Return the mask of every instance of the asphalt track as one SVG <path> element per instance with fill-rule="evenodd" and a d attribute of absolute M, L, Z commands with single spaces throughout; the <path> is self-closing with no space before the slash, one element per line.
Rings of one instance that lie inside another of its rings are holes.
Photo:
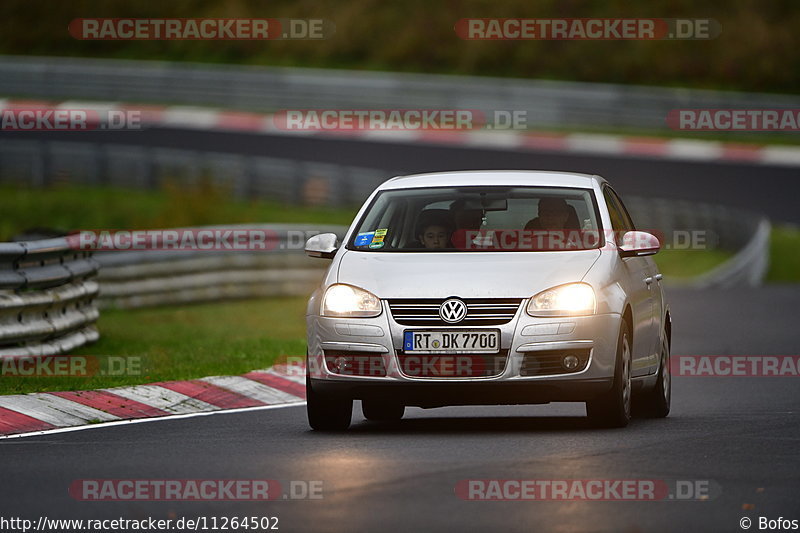
<path fill-rule="evenodd" d="M 394 424 L 368 423 L 357 414 L 349 433 L 319 434 L 308 429 L 302 407 L 159 421 L 0 441 L 2 476 L 0 484 L 0 517 L 100 518 L 278 516 L 280 531 L 739 531 L 741 517 L 750 517 L 758 531 L 758 517 L 800 519 L 800 380 L 791 377 L 759 378 L 675 377 L 672 415 L 662 420 L 635 419 L 626 430 L 589 429 L 580 404 L 471 408 L 409 409 L 405 420 Z M 674 319 L 674 354 L 780 355 L 800 353 L 796 316 L 800 301 L 800 286 L 775 286 L 726 291 L 669 290 Z M 453 494 L 457 481 L 468 479 L 611 479 L 708 480 L 714 488 L 709 499 L 699 501 L 513 502 L 465 502 Z M 258 502 L 77 502 L 66 491 L 75 479 L 276 479 L 286 486 L 290 480 L 322 480 L 324 492 L 321 500 Z"/>
<path fill-rule="evenodd" d="M 747 208 L 768 215 L 773 221 L 800 223 L 800 210 L 797 198 L 800 193 L 800 168 L 731 162 L 683 161 L 623 155 L 582 154 L 546 151 L 517 151 L 460 145 L 376 142 L 351 138 L 312 137 L 243 133 L 224 131 L 151 128 L 143 131 L 91 132 L 0 132 L 0 139 L 23 139 L 121 144 L 194 150 L 205 152 L 224 152 L 298 159 L 308 161 L 387 169 L 409 173 L 448 170 L 483 169 L 532 169 L 574 171 L 600 174 L 610 181 L 622 195 L 652 196 L 692 200 Z"/>

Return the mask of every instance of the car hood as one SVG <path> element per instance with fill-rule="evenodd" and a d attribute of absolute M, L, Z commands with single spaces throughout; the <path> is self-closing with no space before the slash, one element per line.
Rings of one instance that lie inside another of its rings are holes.
<path fill-rule="evenodd" d="M 365 252 L 346 250 L 341 259 L 338 270 L 338 281 L 366 289 L 380 298 L 442 298 L 453 296 L 468 298 L 527 298 L 545 289 L 565 283 L 580 281 L 599 257 L 601 252 L 594 250 L 548 252 L 481 252 L 441 253 L 429 252 L 415 253 L 403 252 L 393 253 Z"/>

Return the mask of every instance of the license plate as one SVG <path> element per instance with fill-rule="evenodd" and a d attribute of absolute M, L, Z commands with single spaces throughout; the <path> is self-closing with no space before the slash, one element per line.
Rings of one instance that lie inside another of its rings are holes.
<path fill-rule="evenodd" d="M 458 354 L 481 353 L 499 353 L 499 330 L 409 330 L 404 332 L 404 352 L 420 354 Z"/>

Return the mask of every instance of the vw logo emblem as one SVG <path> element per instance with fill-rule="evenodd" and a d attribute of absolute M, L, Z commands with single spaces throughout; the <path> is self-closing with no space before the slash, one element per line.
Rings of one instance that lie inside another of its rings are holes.
<path fill-rule="evenodd" d="M 439 315 L 442 320 L 448 323 L 456 323 L 461 321 L 467 316 L 467 306 L 462 300 L 455 298 L 451 298 L 442 303 L 439 309 Z"/>

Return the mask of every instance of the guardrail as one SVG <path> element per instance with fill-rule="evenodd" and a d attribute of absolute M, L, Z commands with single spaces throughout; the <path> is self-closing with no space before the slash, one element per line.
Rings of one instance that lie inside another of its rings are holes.
<path fill-rule="evenodd" d="M 195 251 L 132 251 L 96 252 L 95 257 L 101 266 L 98 278 L 100 285 L 100 307 L 130 308 L 261 297 L 308 295 L 322 279 L 327 262 L 309 258 L 304 253 L 303 246 L 307 238 L 318 233 L 333 232 L 342 237 L 346 228 L 341 226 L 279 225 L 261 225 L 246 225 L 250 230 L 267 230 L 274 238 L 275 249 L 267 251 L 227 252 Z M 227 230 L 245 226 L 226 226 Z"/>
<path fill-rule="evenodd" d="M 666 236 L 672 236 L 666 243 L 666 249 L 694 249 L 701 246 L 735 252 L 734 256 L 715 268 L 699 276 L 686 279 L 664 279 L 669 284 L 700 288 L 746 286 L 757 286 L 761 284 L 768 269 L 771 225 L 766 217 L 753 212 L 723 206 L 687 201 L 626 197 L 625 202 L 637 227 L 646 230 L 655 230 Z M 703 253 L 699 250 L 691 253 Z"/>
<path fill-rule="evenodd" d="M 346 109 L 385 109 L 408 108 L 495 110 L 527 110 L 527 124 L 529 128 L 556 127 L 623 127 L 667 130 L 666 113 L 679 108 L 800 108 L 800 100 L 797 96 L 590 83 L 383 72 L 243 66 L 169 62 L 26 56 L 1 56 L 0 61 L 0 95 L 142 102 L 173 103 L 269 111 L 281 109 L 323 108 Z"/>
<path fill-rule="evenodd" d="M 141 189 L 156 189 L 168 182 L 192 187 L 207 178 L 216 186 L 229 192 L 236 198 L 264 198 L 285 203 L 343 206 L 360 203 L 381 183 L 390 176 L 404 173 L 399 169 L 383 169 L 311 162 L 298 159 L 250 156 L 240 154 L 111 144 L 100 146 L 77 139 L 71 142 L 7 140 L 0 143 L 0 182 L 29 186 L 45 186 L 55 183 L 78 183 L 90 185 L 105 185 Z"/>
<path fill-rule="evenodd" d="M 760 219 L 755 232 L 748 243 L 734 257 L 723 264 L 693 280 L 690 285 L 696 288 L 707 288 L 711 287 L 728 288 L 739 286 L 757 286 L 761 284 L 769 266 L 769 249 L 771 225 L 767 219 Z"/>
<path fill-rule="evenodd" d="M 76 251 L 69 247 L 66 239 L 58 238 L 35 241 L 0 243 L 0 357 L 12 355 L 47 355 L 71 350 L 98 338 L 98 333 L 93 324 L 98 319 L 98 311 L 95 302 L 99 289 L 98 283 L 90 279 L 97 271 L 98 265 L 87 252 Z"/>

